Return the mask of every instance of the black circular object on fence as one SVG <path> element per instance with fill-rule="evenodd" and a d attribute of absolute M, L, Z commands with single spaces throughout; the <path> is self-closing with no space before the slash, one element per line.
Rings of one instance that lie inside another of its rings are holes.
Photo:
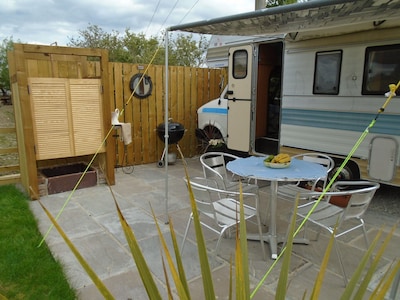
<path fill-rule="evenodd" d="M 151 95 L 153 86 L 152 82 L 151 77 L 142 73 L 137 73 L 131 77 L 129 85 L 132 92 L 134 91 L 134 95 L 139 98 L 142 99 L 147 97 Z"/>

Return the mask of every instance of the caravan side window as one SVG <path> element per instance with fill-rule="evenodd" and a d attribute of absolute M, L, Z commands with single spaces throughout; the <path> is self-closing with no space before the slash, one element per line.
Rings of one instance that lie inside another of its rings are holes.
<path fill-rule="evenodd" d="M 389 89 L 389 84 L 397 84 L 400 79 L 400 44 L 395 45 L 379 46 L 366 48 L 365 56 L 364 75 L 363 73 L 362 93 L 364 95 L 384 95 Z"/>
<path fill-rule="evenodd" d="M 246 50 L 238 50 L 233 53 L 233 66 L 232 70 L 233 74 L 232 73 L 233 78 L 237 79 L 241 79 L 246 78 L 248 70 L 248 54 Z"/>
<path fill-rule="evenodd" d="M 333 51 L 316 52 L 315 63 L 314 77 L 313 92 L 315 94 L 320 94 L 339 95 L 339 87 L 341 66 L 342 56 L 342 50 L 337 50 Z"/>

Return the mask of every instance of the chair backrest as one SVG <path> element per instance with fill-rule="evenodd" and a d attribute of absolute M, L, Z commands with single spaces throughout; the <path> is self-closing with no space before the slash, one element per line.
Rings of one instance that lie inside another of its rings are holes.
<path fill-rule="evenodd" d="M 200 156 L 200 161 L 202 165 L 203 169 L 204 177 L 207 178 L 216 180 L 218 184 L 218 187 L 222 189 L 226 189 L 226 184 L 229 180 L 228 174 L 226 168 L 226 162 L 237 159 L 238 157 L 234 155 L 228 153 L 218 152 L 207 152 Z"/>
<path fill-rule="evenodd" d="M 311 162 L 317 163 L 324 166 L 327 170 L 328 172 L 332 170 L 334 166 L 334 162 L 332 158 L 326 154 L 320 153 L 314 152 L 316 153 L 304 153 L 292 156 L 294 157 L 292 158 L 300 159 Z"/>
<path fill-rule="evenodd" d="M 210 194 L 210 188 L 216 188 L 216 185 L 215 181 L 205 178 L 196 177 L 191 179 L 190 180 L 191 186 L 196 203 L 198 211 L 206 214 L 210 217 L 216 220 L 217 219 L 215 210 L 213 205 L 213 201 L 217 200 L 215 195 Z M 188 185 L 186 178 L 184 178 L 186 185 Z M 214 195 L 214 200 L 213 198 Z"/>
<path fill-rule="evenodd" d="M 258 198 L 257 194 L 244 192 L 240 193 L 241 192 L 230 191 L 219 189 L 215 180 L 201 177 L 195 177 L 190 179 L 190 183 L 199 213 L 202 213 L 213 219 L 216 225 L 221 226 L 228 224 L 236 223 L 239 218 L 240 209 L 239 198 L 241 195 L 246 203 L 248 199 L 252 204 L 249 203 L 245 204 L 245 214 L 250 215 L 248 208 L 254 209 L 254 215 L 258 208 Z M 216 201 L 221 202 L 222 200 L 224 204 L 215 206 Z M 188 185 L 186 178 L 183 178 L 187 185 Z"/>
<path fill-rule="evenodd" d="M 325 209 L 324 213 L 317 212 L 319 219 L 331 220 L 333 225 L 338 219 L 338 227 L 340 227 L 341 223 L 349 219 L 356 218 L 360 218 L 365 213 L 376 191 L 380 187 L 379 183 L 364 181 L 339 181 L 334 183 L 329 191 L 325 193 L 319 192 L 315 192 L 307 193 L 307 195 L 318 197 L 323 194 L 327 202 L 336 207 L 337 208 L 331 210 Z M 339 208 L 335 202 L 339 198 L 345 198 L 347 203 Z"/>
<path fill-rule="evenodd" d="M 304 153 L 296 155 L 295 155 L 291 158 L 294 158 L 311 162 L 320 164 L 326 168 L 326 177 L 318 179 L 317 181 L 322 181 L 322 187 L 325 187 L 328 177 L 329 172 L 333 170 L 335 164 L 332 158 L 326 154 L 314 152 L 315 153 Z"/>
<path fill-rule="evenodd" d="M 344 210 L 342 217 L 342 221 L 353 218 L 360 218 L 366 211 L 370 203 L 373 198 L 375 193 L 380 186 L 379 183 L 366 181 L 339 181 L 334 183 L 332 187 L 332 191 L 338 191 L 333 193 L 339 195 L 343 193 L 349 195 L 348 203 Z"/>

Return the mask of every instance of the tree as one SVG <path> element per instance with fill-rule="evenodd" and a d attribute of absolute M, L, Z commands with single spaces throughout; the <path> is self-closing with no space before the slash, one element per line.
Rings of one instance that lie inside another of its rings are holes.
<path fill-rule="evenodd" d="M 11 37 L 9 38 L 4 38 L 0 46 L 0 88 L 4 90 L 10 90 L 10 86 L 9 71 L 8 65 L 7 52 L 12 50 L 13 48 L 13 38 Z"/>
<path fill-rule="evenodd" d="M 106 32 L 98 26 L 89 24 L 88 28 L 78 31 L 79 37 L 75 39 L 71 37 L 68 46 L 90 48 L 101 48 L 109 50 L 109 60 L 116 62 L 142 63 L 165 64 L 165 46 L 163 41 L 153 36 L 147 37 L 142 33 L 136 34 L 131 32 L 128 27 L 122 35 L 118 31 Z M 197 40 L 194 39 L 192 34 L 189 35 L 179 34 L 169 42 L 169 64 L 173 65 L 188 66 L 201 66 L 204 62 L 204 55 L 209 43 L 203 35 Z"/>
<path fill-rule="evenodd" d="M 153 37 L 147 37 L 142 33 L 137 34 L 133 33 L 127 28 L 123 34 L 113 30 L 110 34 L 98 26 L 89 24 L 88 28 L 78 31 L 79 35 L 78 38 L 69 38 L 68 46 L 74 47 L 107 49 L 109 52 L 109 60 L 116 62 L 140 63 L 165 64 L 165 46 L 162 40 Z M 169 64 L 173 65 L 198 67 L 203 65 L 205 61 L 205 53 L 209 43 L 205 36 L 201 35 L 198 39 L 194 39 L 192 34 L 178 34 L 169 42 Z M 3 39 L 0 45 L 0 88 L 4 90 L 10 90 L 9 68 L 8 67 L 7 52 L 12 51 L 14 42 L 12 37 Z M 18 39 L 17 43 L 22 43 Z"/>
<path fill-rule="evenodd" d="M 123 38 L 123 42 L 124 48 L 128 51 L 129 55 L 129 60 L 126 60 L 126 62 L 135 63 L 148 63 L 152 61 L 153 64 L 164 64 L 165 59 L 164 54 L 164 49 L 163 45 L 161 45 L 159 40 L 155 37 L 146 38 L 146 36 L 142 33 L 138 34 L 132 33 L 126 28 L 125 35 Z"/>
<path fill-rule="evenodd" d="M 192 34 L 189 35 L 179 34 L 176 39 L 172 40 L 171 45 L 169 51 L 171 52 L 170 59 L 169 63 L 173 65 L 190 66 L 194 66 L 198 67 L 202 66 L 205 62 L 205 54 L 208 47 L 209 43 L 204 35 L 201 35 L 198 41 L 194 40 Z"/>
<path fill-rule="evenodd" d="M 70 42 L 66 45 L 71 47 L 92 48 L 98 48 L 105 49 L 109 50 L 109 57 L 110 61 L 119 61 L 124 62 L 128 59 L 124 57 L 124 52 L 127 52 L 123 48 L 123 43 L 122 43 L 120 35 L 118 31 L 113 31 L 110 33 L 105 32 L 103 29 L 96 25 L 89 24 L 87 28 L 83 30 L 78 31 L 79 36 L 77 39 L 69 38 Z"/>

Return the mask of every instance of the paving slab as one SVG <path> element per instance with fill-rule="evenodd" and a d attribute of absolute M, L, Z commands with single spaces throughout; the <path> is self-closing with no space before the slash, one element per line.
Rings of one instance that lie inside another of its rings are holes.
<path fill-rule="evenodd" d="M 93 187 L 77 190 L 72 194 L 68 192 L 46 196 L 39 199 L 54 216 L 59 215 L 59 223 L 83 256 L 117 299 L 146 299 L 147 296 L 120 225 L 114 201 L 113 194 L 125 218 L 135 234 L 139 244 L 161 293 L 163 299 L 167 299 L 166 288 L 166 281 L 162 266 L 160 241 L 151 210 L 153 209 L 168 247 L 172 252 L 172 245 L 168 221 L 170 218 L 180 246 L 190 212 L 189 198 L 186 186 L 182 179 L 185 175 L 183 162 L 179 158 L 175 164 L 168 166 L 168 178 L 164 168 L 159 168 L 156 163 L 136 166 L 131 174 L 124 174 L 121 169 L 116 169 L 116 184 L 110 188 L 103 184 Z M 301 299 L 304 291 L 310 295 L 329 237 L 326 233 L 321 233 L 318 240 L 311 240 L 308 245 L 294 244 L 289 277 L 289 285 L 287 299 Z M 102 299 L 101 295 L 98 291 L 54 228 L 49 231 L 50 222 L 37 201 L 32 201 L 29 206 L 39 221 L 39 229 L 44 234 L 48 232 L 46 242 L 56 258 L 60 260 L 72 285 L 79 292 L 79 299 Z M 215 292 L 218 299 L 228 299 L 230 262 L 235 253 L 234 233 L 223 239 L 217 257 L 214 252 L 217 236 L 207 229 L 203 230 L 213 275 Z M 269 258 L 269 246 L 265 245 L 268 258 L 264 261 L 259 241 L 248 241 L 251 290 L 257 285 L 274 263 L 276 265 L 264 281 L 253 299 L 273 299 L 279 276 L 281 261 L 276 262 Z M 186 274 L 193 299 L 204 299 L 201 272 L 195 239 L 194 229 L 191 227 L 182 257 Z M 365 248 L 360 230 L 340 240 L 340 246 L 344 254 L 346 270 L 350 275 L 354 271 Z M 323 299 L 338 299 L 345 288 L 338 264 L 337 259 L 333 252 L 323 284 Z M 373 238 L 381 226 L 385 225 L 383 231 L 387 233 L 399 217 L 378 214 L 368 211 L 365 218 L 369 237 Z M 371 290 L 392 260 L 399 257 L 400 230 L 397 228 L 379 269 L 371 284 Z M 277 221 L 279 234 L 284 236 L 293 206 L 292 202 L 279 199 Z M 259 182 L 263 228 L 264 232 L 268 230 L 268 214 L 269 182 Z M 187 170 L 191 177 L 202 176 L 202 170 L 198 158 L 187 159 Z M 311 225 L 307 232 L 311 238 L 316 232 Z M 166 179 L 168 179 L 168 195 L 166 191 Z M 249 231 L 255 230 L 250 224 Z M 176 290 L 173 286 L 173 292 L 176 297 Z"/>

